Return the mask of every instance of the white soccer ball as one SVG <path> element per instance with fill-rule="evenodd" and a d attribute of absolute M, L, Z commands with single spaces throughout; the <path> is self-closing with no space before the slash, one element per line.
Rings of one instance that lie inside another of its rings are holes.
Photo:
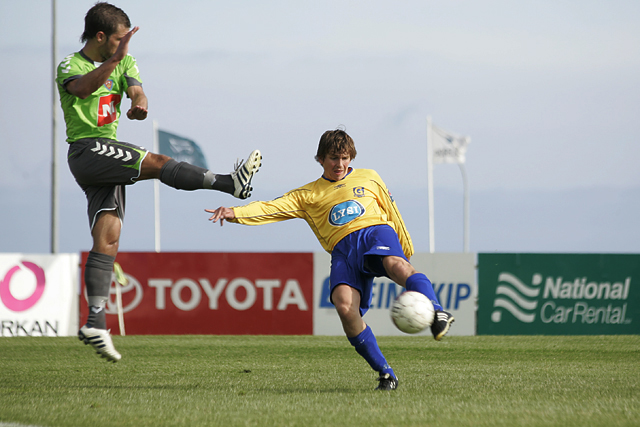
<path fill-rule="evenodd" d="M 424 295 L 415 291 L 406 291 L 399 295 L 394 302 L 391 308 L 391 317 L 394 324 L 401 331 L 410 334 L 414 334 L 419 332 L 430 326 L 434 322 L 435 311 L 432 302 Z"/>

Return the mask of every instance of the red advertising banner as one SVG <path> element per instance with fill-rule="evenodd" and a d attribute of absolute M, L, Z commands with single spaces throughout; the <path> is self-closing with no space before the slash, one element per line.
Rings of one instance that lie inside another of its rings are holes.
<path fill-rule="evenodd" d="M 313 333 L 313 253 L 182 253 L 124 252 L 118 254 L 116 261 L 121 265 L 128 282 L 121 290 L 126 335 L 184 334 L 259 335 L 309 335 Z M 112 282 L 107 310 L 107 327 L 116 335 L 119 330 L 116 300 L 115 282 Z M 84 268 L 88 253 L 82 252 L 80 324 L 85 322 L 88 314 L 84 278 Z"/>

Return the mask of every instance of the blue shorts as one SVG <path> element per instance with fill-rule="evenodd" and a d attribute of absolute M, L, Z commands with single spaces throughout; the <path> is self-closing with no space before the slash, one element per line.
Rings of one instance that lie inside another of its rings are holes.
<path fill-rule="evenodd" d="M 360 307 L 361 316 L 366 313 L 371 304 L 373 280 L 376 277 L 388 277 L 382 263 L 382 256 L 398 256 L 408 261 L 403 251 L 396 232 L 389 225 L 377 225 L 358 230 L 348 235 L 335 245 L 331 255 L 330 288 L 331 294 L 335 287 L 341 284 L 345 284 L 358 290 L 361 296 Z"/>

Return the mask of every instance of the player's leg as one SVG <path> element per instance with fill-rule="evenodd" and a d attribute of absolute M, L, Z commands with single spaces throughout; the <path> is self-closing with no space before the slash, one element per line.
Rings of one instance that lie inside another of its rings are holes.
<path fill-rule="evenodd" d="M 345 284 L 340 284 L 334 288 L 331 294 L 331 299 L 335 307 L 342 324 L 344 332 L 348 338 L 358 336 L 367 326 L 361 316 L 359 308 L 360 302 L 360 295 L 359 291 Z"/>
<path fill-rule="evenodd" d="M 388 277 L 398 284 L 410 291 L 416 291 L 426 296 L 431 300 L 436 310 L 444 310 L 438 300 L 434 290 L 432 284 L 426 275 L 418 272 L 408 261 L 401 257 L 395 256 L 383 256 L 382 263 Z"/>
<path fill-rule="evenodd" d="M 420 292 L 431 300 L 436 310 L 442 310 L 432 285 L 426 275 L 418 272 L 410 263 L 404 254 L 396 232 L 389 225 L 368 227 L 364 234 L 365 240 L 364 244 L 367 248 L 364 256 L 363 265 L 365 272 L 378 276 L 385 276 L 408 290 Z"/>
<path fill-rule="evenodd" d="M 384 390 L 392 390 L 397 388 L 398 381 L 393 370 L 387 362 L 379 347 L 376 339 L 371 329 L 363 320 L 360 313 L 360 295 L 359 291 L 345 284 L 341 284 L 334 288 L 331 297 L 341 321 L 346 335 L 350 343 L 361 356 L 366 360 L 373 370 L 379 373 L 379 379 L 380 383 L 377 389 Z"/>
<path fill-rule="evenodd" d="M 230 194 L 240 199 L 244 199 L 250 196 L 252 178 L 260 169 L 262 156 L 259 151 L 255 149 L 246 161 L 236 164 L 234 171 L 230 174 L 215 174 L 207 169 L 184 162 L 180 162 L 167 156 L 152 153 L 148 153 L 142 162 L 140 180 L 156 178 L 161 180 L 165 184 L 174 188 L 184 190 L 212 189 Z"/>
<path fill-rule="evenodd" d="M 422 273 L 417 272 L 410 263 L 401 257 L 393 256 L 386 256 L 382 258 L 382 263 L 387 273 L 387 276 L 410 291 L 416 291 L 421 293 L 431 300 L 435 309 L 434 320 L 431 326 L 431 331 L 435 339 L 439 340 L 446 335 L 455 319 L 451 313 L 445 311 L 438 300 L 430 280 Z"/>
<path fill-rule="evenodd" d="M 98 185 L 125 185 L 148 179 L 159 179 L 165 184 L 177 189 L 186 190 L 213 189 L 231 194 L 240 199 L 244 199 L 250 196 L 252 178 L 260 169 L 262 156 L 259 150 L 253 151 L 247 160 L 236 164 L 233 172 L 226 175 L 216 174 L 206 169 L 184 162 L 179 162 L 167 156 L 152 153 L 141 147 L 125 142 L 106 139 L 81 139 L 70 145 L 68 159 L 70 169 L 79 184 L 83 186 Z"/>
<path fill-rule="evenodd" d="M 358 267 L 362 264 L 363 249 L 366 247 L 361 244 L 365 230 L 358 230 L 344 237 L 333 249 L 331 258 L 330 287 L 331 301 L 335 306 L 348 339 L 357 351 L 379 375 L 379 390 L 394 390 L 398 384 L 397 377 L 385 359 L 379 347 L 376 339 L 370 327 L 366 325 L 362 318 L 371 304 L 372 294 L 373 276 L 362 273 Z"/>
<path fill-rule="evenodd" d="M 121 356 L 114 348 L 109 332 L 106 328 L 106 309 L 112 277 L 113 266 L 118 248 L 121 226 L 121 221 L 115 209 L 99 213 L 92 230 L 93 246 L 88 256 L 85 266 L 84 278 L 87 292 L 89 311 L 87 322 L 79 331 L 79 338 L 87 344 L 91 344 L 102 357 L 114 362 L 120 360 Z"/>
<path fill-rule="evenodd" d="M 140 147 L 108 139 L 81 139 L 69 145 L 68 160 L 70 171 L 87 196 L 89 221 L 93 240 L 93 246 L 86 263 L 84 277 L 88 297 L 89 317 L 78 333 L 79 338 L 87 344 L 91 344 L 98 354 L 110 361 L 118 361 L 122 356 L 114 349 L 109 332 L 106 328 L 106 320 L 105 307 L 108 300 L 114 261 L 117 253 L 121 227 L 121 221 L 124 217 L 125 205 L 125 184 L 132 184 L 139 176 L 139 166 L 147 151 Z"/>
<path fill-rule="evenodd" d="M 435 317 L 431 329 L 434 339 L 439 340 L 447 333 L 455 318 L 449 313 L 444 311 L 438 300 L 432 285 L 427 276 L 416 271 L 404 254 L 396 232 L 390 227 L 386 225 L 368 227 L 364 234 L 367 250 L 364 256 L 363 267 L 366 272 L 379 276 L 387 276 L 408 290 L 420 292 L 432 301 L 435 311 Z"/>
<path fill-rule="evenodd" d="M 115 211 L 106 211 L 100 214 L 92 230 L 93 246 L 86 263 L 84 275 L 89 307 L 89 314 L 87 323 L 91 328 L 106 329 L 106 316 L 105 309 L 111 283 L 113 266 L 117 253 L 121 228 L 121 222 Z"/>

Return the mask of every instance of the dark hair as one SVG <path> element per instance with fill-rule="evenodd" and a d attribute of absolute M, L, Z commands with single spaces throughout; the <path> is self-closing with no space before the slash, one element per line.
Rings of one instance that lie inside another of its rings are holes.
<path fill-rule="evenodd" d="M 337 129 L 335 130 L 328 130 L 321 136 L 316 156 L 315 157 L 316 161 L 324 160 L 325 157 L 330 154 L 342 154 L 343 152 L 348 154 L 352 160 L 355 159 L 357 153 L 353 139 L 342 129 Z"/>
<path fill-rule="evenodd" d="M 108 37 L 116 32 L 120 23 L 126 28 L 130 28 L 131 24 L 128 16 L 123 10 L 111 4 L 104 2 L 98 2 L 88 11 L 85 17 L 85 28 L 81 38 L 81 42 L 86 42 L 95 37 L 98 32 L 102 32 Z"/>

